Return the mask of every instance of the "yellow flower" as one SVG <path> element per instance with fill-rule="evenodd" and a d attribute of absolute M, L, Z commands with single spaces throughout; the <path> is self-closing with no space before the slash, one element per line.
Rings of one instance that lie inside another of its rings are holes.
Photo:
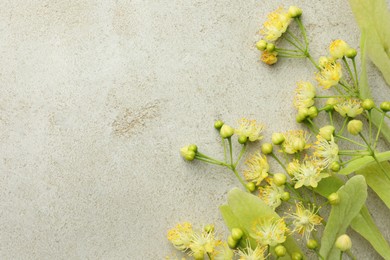
<path fill-rule="evenodd" d="M 191 243 L 194 232 L 191 223 L 185 222 L 184 223 L 180 223 L 176 225 L 176 227 L 168 231 L 167 237 L 169 241 L 173 244 L 173 246 L 179 250 L 184 251 L 188 249 Z"/>
<path fill-rule="evenodd" d="M 317 187 L 318 183 L 321 179 L 330 176 L 326 173 L 322 173 L 323 168 L 319 164 L 318 162 L 309 157 L 305 157 L 303 161 L 300 164 L 299 161 L 295 159 L 288 165 L 289 174 L 293 176 L 292 179 L 296 181 L 295 188 L 299 188 L 303 186 L 310 186 L 314 188 Z"/>
<path fill-rule="evenodd" d="M 315 210 L 315 207 L 306 209 L 301 202 L 298 203 L 296 203 L 296 209 L 295 213 L 291 214 L 288 214 L 289 218 L 293 219 L 293 222 L 294 228 L 293 232 L 296 232 L 303 236 L 305 236 L 306 240 L 310 240 L 310 235 L 313 230 L 315 230 L 315 226 L 320 225 L 321 225 L 322 218 L 321 217 L 317 215 L 318 210 Z"/>
<path fill-rule="evenodd" d="M 280 7 L 276 10 L 268 15 L 268 19 L 263 25 L 264 27 L 260 32 L 265 38 L 268 42 L 269 41 L 273 42 L 280 38 L 283 33 L 286 32 L 287 29 L 292 20 L 291 16 L 288 11 L 283 8 L 284 7 Z"/>
<path fill-rule="evenodd" d="M 308 149 L 310 146 L 310 144 L 308 144 L 309 136 L 306 131 L 300 130 L 290 130 L 283 134 L 285 138 L 285 140 L 282 145 L 283 150 L 288 154 L 292 154 L 303 151 L 304 149 Z"/>
<path fill-rule="evenodd" d="M 334 106 L 334 108 L 341 116 L 345 117 L 347 116 L 353 118 L 362 113 L 363 111 L 363 109 L 361 103 L 362 103 L 360 99 L 350 98 L 346 99 L 337 101 L 339 102 Z"/>
<path fill-rule="evenodd" d="M 321 86 L 325 89 L 328 89 L 333 86 L 337 85 L 339 81 L 342 76 L 342 71 L 341 64 L 332 58 L 321 57 L 320 60 L 320 72 L 316 73 L 316 79 L 320 85 Z"/>
<path fill-rule="evenodd" d="M 273 51 L 271 52 L 267 51 L 263 51 L 260 60 L 261 58 L 261 61 L 269 65 L 272 65 L 276 63 L 278 59 L 277 58 L 277 52 Z"/>
<path fill-rule="evenodd" d="M 331 135 L 331 139 L 329 141 L 320 135 L 317 135 L 317 140 L 313 148 L 314 148 L 314 156 L 319 159 L 320 160 L 318 160 L 321 166 L 326 168 L 330 166 L 333 162 L 338 162 L 339 160 L 339 154 L 338 156 L 339 149 L 338 145 L 335 143 L 333 135 Z"/>
<path fill-rule="evenodd" d="M 248 241 L 245 249 L 240 249 L 238 250 L 239 260 L 264 260 L 266 259 L 264 255 L 267 248 L 268 247 L 264 246 L 258 244 L 255 249 L 252 249 L 252 248 Z"/>
<path fill-rule="evenodd" d="M 348 44 L 344 41 L 339 39 L 332 42 L 329 47 L 329 51 L 332 57 L 336 59 L 342 58 L 350 48 Z"/>
<path fill-rule="evenodd" d="M 286 238 L 286 231 L 288 230 L 284 221 L 284 219 L 262 218 L 258 220 L 253 224 L 252 233 L 249 234 L 260 244 L 265 245 L 275 246 L 278 244 L 285 242 Z"/>
<path fill-rule="evenodd" d="M 242 118 L 239 122 L 239 126 L 236 130 L 235 128 L 235 133 L 239 136 L 243 136 L 247 137 L 249 141 L 253 142 L 259 140 L 260 140 L 264 137 L 261 134 L 265 126 L 261 124 L 257 124 L 256 120 L 249 120 L 245 118 Z"/>
<path fill-rule="evenodd" d="M 281 203 L 281 199 L 282 195 L 284 192 L 284 185 L 280 186 L 276 185 L 271 178 L 266 179 L 269 185 L 267 185 L 264 187 L 260 187 L 259 190 L 259 197 L 269 206 L 274 209 L 276 209 Z"/>
<path fill-rule="evenodd" d="M 249 182 L 255 182 L 257 186 L 258 185 L 267 177 L 268 177 L 269 165 L 266 156 L 263 155 L 259 152 L 257 152 L 251 156 L 245 163 L 247 167 L 244 171 L 244 175 L 245 179 Z"/>
<path fill-rule="evenodd" d="M 226 242 L 224 242 L 222 243 L 216 247 L 212 255 L 211 259 L 218 260 L 232 260 L 234 255 L 234 252 L 231 250 Z"/>
<path fill-rule="evenodd" d="M 304 108 L 308 108 L 314 105 L 314 98 L 316 94 L 316 90 L 314 86 L 309 82 L 299 82 L 295 91 L 294 101 L 293 101 L 295 106 L 297 109 Z"/>
<path fill-rule="evenodd" d="M 200 256 L 206 254 L 213 254 L 216 247 L 223 243 L 222 242 L 222 241 L 215 239 L 214 232 L 208 232 L 205 231 L 201 232 L 197 232 L 193 234 L 191 242 L 189 248 L 190 248 L 192 252 L 191 254 L 196 256 Z"/>

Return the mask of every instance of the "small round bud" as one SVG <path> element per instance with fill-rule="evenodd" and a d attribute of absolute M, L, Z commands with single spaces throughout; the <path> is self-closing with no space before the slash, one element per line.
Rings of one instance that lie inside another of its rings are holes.
<path fill-rule="evenodd" d="M 345 55 L 347 58 L 354 59 L 352 58 L 356 57 L 357 53 L 356 49 L 350 48 L 347 50 L 346 50 Z"/>
<path fill-rule="evenodd" d="M 345 251 L 350 250 L 352 246 L 352 242 L 349 236 L 345 234 L 339 236 L 336 241 L 335 244 L 337 248 L 344 252 Z"/>
<path fill-rule="evenodd" d="M 308 116 L 313 119 L 314 118 L 318 116 L 318 109 L 314 106 L 313 106 L 309 108 L 308 111 Z"/>
<path fill-rule="evenodd" d="M 251 192 L 255 191 L 256 187 L 255 183 L 251 182 L 250 182 L 246 184 L 246 188 Z"/>
<path fill-rule="evenodd" d="M 303 258 L 302 254 L 298 252 L 294 252 L 292 255 L 291 259 L 294 260 L 302 260 Z"/>
<path fill-rule="evenodd" d="M 348 123 L 347 128 L 348 132 L 353 135 L 357 135 L 362 131 L 363 125 L 362 121 L 358 120 L 352 120 Z"/>
<path fill-rule="evenodd" d="M 231 232 L 231 234 L 232 238 L 236 241 L 239 241 L 243 236 L 243 231 L 239 228 L 233 228 Z"/>
<path fill-rule="evenodd" d="M 302 108 L 298 110 L 298 113 L 296 117 L 296 121 L 299 123 L 303 122 L 309 115 L 308 113 L 309 113 L 308 109 L 306 108 Z"/>
<path fill-rule="evenodd" d="M 261 51 L 264 51 L 267 47 L 267 42 L 265 40 L 261 40 L 256 43 L 256 48 Z"/>
<path fill-rule="evenodd" d="M 237 242 L 239 241 L 232 239 L 234 238 L 230 235 L 229 234 L 227 241 L 228 245 L 231 249 L 235 249 L 237 246 Z"/>
<path fill-rule="evenodd" d="M 286 182 L 287 178 L 285 174 L 279 173 L 275 173 L 273 177 L 273 182 L 274 180 L 275 185 L 280 186 L 284 185 Z"/>
<path fill-rule="evenodd" d="M 300 138 L 298 140 L 298 138 L 294 140 L 292 144 L 293 149 L 297 151 L 303 151 L 305 148 L 306 144 L 305 140 L 304 140 Z"/>
<path fill-rule="evenodd" d="M 195 159 L 196 153 L 195 151 L 190 149 L 190 146 L 192 145 L 187 145 L 189 146 L 186 146 L 180 149 L 180 153 L 183 158 L 188 161 L 191 161 Z"/>
<path fill-rule="evenodd" d="M 221 129 L 221 128 L 224 124 L 224 122 L 220 120 L 216 120 L 218 121 L 215 121 L 214 126 L 214 128 L 218 130 Z"/>
<path fill-rule="evenodd" d="M 239 136 L 238 138 L 238 142 L 241 144 L 243 144 L 247 143 L 248 139 L 246 136 Z"/>
<path fill-rule="evenodd" d="M 338 193 L 333 193 L 328 196 L 328 200 L 331 205 L 335 205 L 339 204 L 340 200 Z"/>
<path fill-rule="evenodd" d="M 319 135 L 328 141 L 330 141 L 333 134 L 335 130 L 335 128 L 331 125 L 327 125 L 319 129 Z"/>
<path fill-rule="evenodd" d="M 287 252 L 286 248 L 282 245 L 277 245 L 279 246 L 276 246 L 274 250 L 275 250 L 275 253 L 277 257 L 281 257 L 285 256 Z"/>
<path fill-rule="evenodd" d="M 273 149 L 273 145 L 270 143 L 265 143 L 261 146 L 261 150 L 263 154 L 268 154 L 272 153 Z"/>
<path fill-rule="evenodd" d="M 302 14 L 302 9 L 298 8 L 300 7 L 294 6 L 290 6 L 288 12 L 288 14 L 291 15 L 289 16 L 293 18 L 300 17 Z"/>
<path fill-rule="evenodd" d="M 363 109 L 368 110 L 368 111 L 374 108 L 375 106 L 375 104 L 373 100 L 371 99 L 365 99 L 364 101 L 363 99 L 362 105 Z"/>
<path fill-rule="evenodd" d="M 283 192 L 281 196 L 281 200 L 286 201 L 288 201 L 290 198 L 290 193 L 288 192 Z"/>
<path fill-rule="evenodd" d="M 339 171 L 341 166 L 339 162 L 335 161 L 336 162 L 332 162 L 330 166 L 330 168 L 333 172 L 337 172 Z"/>
<path fill-rule="evenodd" d="M 324 109 L 326 112 L 330 112 L 334 110 L 334 106 L 329 104 L 325 105 Z"/>
<path fill-rule="evenodd" d="M 279 145 L 283 143 L 285 139 L 284 135 L 280 133 L 273 133 L 272 136 L 272 143 L 275 145 Z"/>
<path fill-rule="evenodd" d="M 266 50 L 269 52 L 273 52 L 275 49 L 276 48 L 275 44 L 271 43 L 267 43 Z"/>
<path fill-rule="evenodd" d="M 234 129 L 231 127 L 225 124 L 221 127 L 220 132 L 221 137 L 226 138 L 227 138 L 231 137 L 234 133 Z"/>
<path fill-rule="evenodd" d="M 190 150 L 196 153 L 198 149 L 197 145 L 193 144 L 191 144 L 190 146 L 189 144 L 188 150 Z"/>
<path fill-rule="evenodd" d="M 318 247 L 318 242 L 316 240 L 312 239 L 308 240 L 306 244 L 307 248 L 314 250 L 315 249 Z"/>
<path fill-rule="evenodd" d="M 198 251 L 194 252 L 193 256 L 195 260 L 203 260 L 204 258 L 204 251 L 202 250 L 196 250 Z"/>
<path fill-rule="evenodd" d="M 213 224 L 209 224 L 205 226 L 204 229 L 205 232 L 210 233 L 214 231 L 215 227 Z"/>
<path fill-rule="evenodd" d="M 326 105 L 328 105 L 334 106 L 338 103 L 337 99 L 333 98 L 329 98 L 328 100 L 327 98 Z"/>
<path fill-rule="evenodd" d="M 384 101 L 386 102 L 382 102 L 380 105 L 380 109 L 385 112 L 386 112 L 390 111 L 390 102 L 388 101 Z"/>

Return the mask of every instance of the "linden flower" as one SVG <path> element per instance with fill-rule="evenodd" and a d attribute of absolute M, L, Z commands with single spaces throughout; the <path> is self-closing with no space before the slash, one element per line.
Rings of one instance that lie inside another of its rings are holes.
<path fill-rule="evenodd" d="M 286 238 L 286 231 L 288 230 L 285 223 L 283 219 L 279 219 L 265 218 L 267 219 L 262 218 L 255 222 L 252 229 L 253 232 L 250 234 L 259 244 L 264 245 L 276 246 L 278 244 L 285 242 Z"/>
<path fill-rule="evenodd" d="M 191 250 L 193 255 L 198 256 L 205 254 L 213 254 L 214 250 L 218 246 L 222 243 L 220 240 L 215 239 L 214 234 L 214 232 L 207 232 L 203 231 L 203 232 L 194 233 L 192 237 L 191 243 L 189 247 Z"/>
<path fill-rule="evenodd" d="M 284 7 L 279 7 L 278 9 L 273 12 L 272 12 L 267 16 L 268 20 L 263 24 L 264 27 L 260 32 L 264 37 L 267 41 L 269 41 L 273 42 L 280 38 L 282 34 L 286 31 L 292 20 L 291 16 L 288 11 L 283 8 Z"/>
<path fill-rule="evenodd" d="M 248 241 L 245 249 L 239 249 L 238 251 L 239 259 L 242 260 L 264 260 L 266 259 L 264 256 L 265 252 L 267 248 L 266 246 L 257 245 L 255 249 L 252 249 L 252 248 L 249 243 Z"/>
<path fill-rule="evenodd" d="M 289 164 L 288 168 L 289 174 L 293 176 L 293 180 L 297 181 L 294 187 L 295 189 L 299 188 L 303 186 L 310 186 L 314 188 L 317 187 L 318 183 L 321 179 L 330 176 L 326 173 L 322 173 L 322 168 L 318 162 L 309 157 L 305 157 L 301 164 L 296 158 L 292 163 Z M 292 164 L 292 166 L 289 165 Z"/>
<path fill-rule="evenodd" d="M 179 250 L 184 251 L 188 249 L 191 243 L 194 232 L 191 223 L 185 222 L 184 223 L 180 223 L 176 225 L 176 227 L 168 231 L 167 237 L 169 241 L 173 244 L 173 246 Z"/>
<path fill-rule="evenodd" d="M 278 59 L 277 58 L 277 52 L 273 51 L 274 52 L 264 51 L 263 51 L 260 60 L 261 58 L 261 61 L 269 65 L 272 65 L 276 63 Z"/>
<path fill-rule="evenodd" d="M 288 154 L 292 154 L 303 151 L 304 149 L 308 149 L 310 146 L 310 144 L 308 144 L 309 137 L 306 131 L 302 130 L 291 130 L 283 134 L 285 138 L 285 140 L 282 145 L 283 150 Z"/>
<path fill-rule="evenodd" d="M 218 260 L 229 260 L 233 259 L 234 253 L 229 247 L 227 243 L 225 242 L 222 243 L 216 247 L 212 255 L 211 259 Z"/>
<path fill-rule="evenodd" d="M 328 89 L 333 86 L 337 85 L 339 81 L 342 76 L 342 71 L 341 64 L 335 61 L 334 59 L 330 58 L 323 57 L 321 58 L 320 59 L 320 72 L 316 73 L 316 77 L 315 77 L 320 86 L 321 86 L 325 89 Z"/>
<path fill-rule="evenodd" d="M 294 219 L 293 220 L 294 229 L 293 232 L 296 232 L 303 236 L 305 236 L 306 240 L 310 240 L 310 235 L 313 230 L 315 230 L 315 226 L 320 225 L 322 220 L 322 218 L 316 214 L 319 210 L 316 211 L 314 207 L 306 209 L 301 202 L 297 203 L 296 204 L 296 212 L 292 214 L 288 214 L 288 218 Z"/>
<path fill-rule="evenodd" d="M 266 156 L 263 155 L 259 152 L 253 154 L 245 163 L 248 168 L 244 170 L 243 174 L 245 178 L 248 182 L 255 182 L 256 185 L 260 185 L 261 182 L 267 177 L 268 177 L 269 165 Z"/>
<path fill-rule="evenodd" d="M 350 99 L 339 100 L 339 101 L 334 107 L 334 108 L 341 116 L 345 117 L 347 116 L 353 118 L 362 113 L 363 111 L 361 104 L 362 103 L 360 99 L 348 98 Z"/>
<path fill-rule="evenodd" d="M 306 108 L 313 106 L 314 102 L 314 98 L 316 94 L 316 90 L 314 86 L 309 82 L 299 82 L 295 91 L 295 94 L 293 102 L 294 102 L 294 105 L 297 109 Z"/>
<path fill-rule="evenodd" d="M 239 136 L 243 136 L 247 137 L 249 141 L 253 142 L 259 140 L 260 140 L 264 137 L 261 134 L 265 126 L 261 124 L 257 124 L 256 120 L 249 120 L 245 118 L 242 118 L 239 122 L 239 126 L 236 130 L 235 128 L 235 133 Z"/>
<path fill-rule="evenodd" d="M 326 168 L 330 166 L 333 162 L 338 162 L 339 160 L 339 154 L 338 156 L 339 149 L 338 145 L 335 143 L 333 135 L 331 135 L 331 137 L 330 141 L 328 141 L 323 137 L 321 135 L 317 135 L 317 140 L 313 148 L 315 149 L 314 154 L 315 157 L 319 159 L 321 166 Z"/>
<path fill-rule="evenodd" d="M 350 47 L 349 46 L 345 41 L 339 39 L 332 42 L 329 47 L 329 51 L 332 57 L 336 59 L 342 58 Z"/>
<path fill-rule="evenodd" d="M 272 179 L 268 178 L 267 179 L 268 185 L 264 187 L 260 187 L 259 190 L 259 197 L 269 206 L 274 209 L 276 209 L 281 203 L 281 199 L 282 195 L 284 192 L 284 185 L 280 186 L 278 186 L 274 183 Z"/>

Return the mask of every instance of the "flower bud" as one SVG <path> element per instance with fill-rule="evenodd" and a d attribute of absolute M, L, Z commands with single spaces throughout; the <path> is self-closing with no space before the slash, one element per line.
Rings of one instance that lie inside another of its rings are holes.
<path fill-rule="evenodd" d="M 327 125 L 319 129 L 319 135 L 328 141 L 330 141 L 333 134 L 335 130 L 335 128 L 331 125 Z"/>
<path fill-rule="evenodd" d="M 286 182 L 287 178 L 285 174 L 279 173 L 275 173 L 273 177 L 273 182 L 274 180 L 275 185 L 280 186 L 284 185 Z"/>
<path fill-rule="evenodd" d="M 237 246 L 237 242 L 239 241 L 232 239 L 234 238 L 230 235 L 229 234 L 227 241 L 228 245 L 231 249 L 235 249 Z"/>
<path fill-rule="evenodd" d="M 332 42 L 329 47 L 329 51 L 332 57 L 336 59 L 342 58 L 346 53 L 348 49 L 350 49 L 349 45 L 344 41 L 339 39 Z"/>
<path fill-rule="evenodd" d="M 247 143 L 248 139 L 248 137 L 246 136 L 239 136 L 238 138 L 238 142 L 241 144 L 243 144 Z"/>
<path fill-rule="evenodd" d="M 267 47 L 267 42 L 265 40 L 261 40 L 256 43 L 256 48 L 261 51 L 264 51 Z"/>
<path fill-rule="evenodd" d="M 345 251 L 350 250 L 352 246 L 352 242 L 349 236 L 345 234 L 342 235 L 337 238 L 337 239 L 335 244 L 337 248 L 344 252 Z"/>
<path fill-rule="evenodd" d="M 275 48 L 275 44 L 271 43 L 267 43 L 266 50 L 269 52 L 273 52 L 274 51 L 276 47 Z"/>
<path fill-rule="evenodd" d="M 227 138 L 231 137 L 234 133 L 234 129 L 231 127 L 225 124 L 221 127 L 220 132 L 220 134 L 222 138 Z"/>
<path fill-rule="evenodd" d="M 243 231 L 239 228 L 233 228 L 231 232 L 231 234 L 232 238 L 236 241 L 239 241 L 243 236 Z"/>
<path fill-rule="evenodd" d="M 276 246 L 274 250 L 277 257 L 281 257 L 285 256 L 287 252 L 286 248 L 282 245 L 277 245 L 279 246 Z"/>
<path fill-rule="evenodd" d="M 267 155 L 268 154 L 272 153 L 273 149 L 273 145 L 270 143 L 264 143 L 261 147 L 261 149 L 262 153 Z"/>
<path fill-rule="evenodd" d="M 339 204 L 340 200 L 338 193 L 333 193 L 328 196 L 328 200 L 331 205 L 335 205 Z"/>
<path fill-rule="evenodd" d="M 308 111 L 308 116 L 312 119 L 316 117 L 317 117 L 318 113 L 318 109 L 314 106 L 313 106 L 309 108 Z"/>
<path fill-rule="evenodd" d="M 255 191 L 256 187 L 255 183 L 251 182 L 250 182 L 246 184 L 246 188 L 251 192 Z"/>
<path fill-rule="evenodd" d="M 338 103 L 337 99 L 333 98 L 329 98 L 328 100 L 327 98 L 326 105 L 328 105 L 334 106 Z"/>
<path fill-rule="evenodd" d="M 285 139 L 284 135 L 280 133 L 273 133 L 272 136 L 272 143 L 275 145 L 279 145 L 283 143 Z"/>
<path fill-rule="evenodd" d="M 341 166 L 339 162 L 335 161 L 336 162 L 332 162 L 330 166 L 330 168 L 333 172 L 337 172 L 339 171 Z"/>
<path fill-rule="evenodd" d="M 217 130 L 221 129 L 221 128 L 224 124 L 224 122 L 220 120 L 216 120 L 218 121 L 215 121 L 214 126 L 216 130 L 217 128 Z"/>
<path fill-rule="evenodd" d="M 300 152 L 301 150 L 302 152 L 305 148 L 306 144 L 305 140 L 304 140 L 300 138 L 296 138 L 293 142 L 292 145 L 293 149 Z"/>
<path fill-rule="evenodd" d="M 205 232 L 210 233 L 214 231 L 215 227 L 213 224 L 209 224 L 205 226 L 204 229 Z"/>
<path fill-rule="evenodd" d="M 289 13 L 290 17 L 294 18 L 299 17 L 302 15 L 302 9 L 298 8 L 300 7 L 294 6 L 290 6 L 288 10 L 288 15 Z"/>
<path fill-rule="evenodd" d="M 302 254 L 298 252 L 294 252 L 292 255 L 291 259 L 294 260 L 302 260 L 303 258 Z"/>
<path fill-rule="evenodd" d="M 198 149 L 197 145 L 193 144 L 192 144 L 188 146 L 188 150 L 190 150 L 196 153 Z"/>
<path fill-rule="evenodd" d="M 382 102 L 380 106 L 380 109 L 385 112 L 386 112 L 390 111 L 390 102 L 388 101 L 384 101 L 386 102 Z"/>
<path fill-rule="evenodd" d="M 324 106 L 324 109 L 326 112 L 330 112 L 334 110 L 334 106 L 329 104 L 328 104 Z"/>
<path fill-rule="evenodd" d="M 354 59 L 352 58 L 356 57 L 357 53 L 356 49 L 350 48 L 346 51 L 345 55 L 347 58 Z"/>
<path fill-rule="evenodd" d="M 362 131 L 363 125 L 362 121 L 358 120 L 352 120 L 348 123 L 347 128 L 348 132 L 353 135 L 357 135 Z"/>
<path fill-rule="evenodd" d="M 365 99 L 364 101 L 363 99 L 362 105 L 363 109 L 368 110 L 368 111 L 374 108 L 375 106 L 375 104 L 373 100 L 371 99 Z"/>
<path fill-rule="evenodd" d="M 186 146 L 180 149 L 180 153 L 183 158 L 188 161 L 191 161 L 195 159 L 196 152 L 190 149 L 189 149 L 191 145 L 187 145 L 189 146 Z"/>
<path fill-rule="evenodd" d="M 290 193 L 288 192 L 283 192 L 281 196 L 281 200 L 286 201 L 288 201 L 290 198 Z"/>
<path fill-rule="evenodd" d="M 315 249 L 318 247 L 318 242 L 316 240 L 312 239 L 308 240 L 306 244 L 307 248 L 314 250 Z"/>
<path fill-rule="evenodd" d="M 193 256 L 195 260 L 203 260 L 204 258 L 204 251 L 202 250 L 196 250 L 198 251 L 194 252 Z"/>

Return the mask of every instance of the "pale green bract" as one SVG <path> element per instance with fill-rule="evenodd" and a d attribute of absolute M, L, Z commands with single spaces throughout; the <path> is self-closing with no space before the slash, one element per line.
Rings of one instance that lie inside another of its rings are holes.
<path fill-rule="evenodd" d="M 355 160 L 349 163 L 347 167 L 344 168 L 339 171 L 339 174 L 343 175 L 347 175 L 359 170 L 360 170 L 368 166 L 379 167 L 380 170 L 380 168 L 376 161 L 375 160 L 372 156 L 365 156 L 363 157 Z M 386 152 L 376 154 L 376 157 L 379 162 L 390 160 L 390 150 Z"/>

